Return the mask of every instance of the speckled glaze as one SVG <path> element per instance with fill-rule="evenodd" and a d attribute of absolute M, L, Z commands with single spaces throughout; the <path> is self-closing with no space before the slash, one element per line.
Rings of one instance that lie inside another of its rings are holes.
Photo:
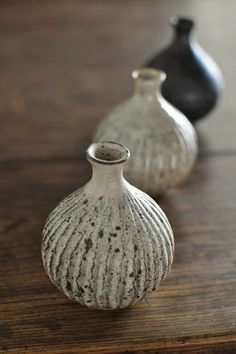
<path fill-rule="evenodd" d="M 116 141 L 128 147 L 131 153 L 130 163 L 125 166 L 124 174 L 128 181 L 137 187 L 149 194 L 154 196 L 165 192 L 168 188 L 181 182 L 188 176 L 194 165 L 197 154 L 197 139 L 195 131 L 193 127 L 186 117 L 163 98 L 160 91 L 161 84 L 164 80 L 166 76 L 164 73 L 153 69 L 144 68 L 136 71 L 132 74 L 134 81 L 134 95 L 129 99 L 112 110 L 106 119 L 101 122 L 95 134 L 94 141 L 98 141 L 109 140 Z"/>
<path fill-rule="evenodd" d="M 91 180 L 83 187 L 79 189 L 63 200 L 49 216 L 43 231 L 42 252 L 42 258 L 45 269 L 51 280 L 67 297 L 89 307 L 106 310 L 121 309 L 135 303 L 154 290 L 167 275 L 170 270 L 173 259 L 174 247 L 174 241 L 171 227 L 165 215 L 157 203 L 146 194 L 128 183 L 123 177 L 123 167 L 129 157 L 129 151 L 121 145 L 110 142 L 104 142 L 91 145 L 87 151 L 87 158 L 91 162 L 93 171 Z"/>

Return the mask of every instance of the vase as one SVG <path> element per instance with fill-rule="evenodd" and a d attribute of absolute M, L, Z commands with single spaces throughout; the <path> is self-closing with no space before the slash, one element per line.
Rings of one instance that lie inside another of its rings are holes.
<path fill-rule="evenodd" d="M 111 310 L 123 308 L 135 303 L 158 287 L 170 270 L 173 258 L 174 248 L 174 241 L 171 227 L 164 213 L 155 201 L 146 194 L 128 183 L 123 176 L 123 167 L 129 157 L 129 152 L 124 146 L 110 142 L 104 142 L 91 145 L 87 151 L 87 158 L 92 166 L 92 178 L 84 187 L 80 188 L 60 203 L 48 218 L 43 232 L 42 251 L 42 258 L 45 269 L 51 280 L 68 298 L 88 307 L 106 310 Z"/>
<path fill-rule="evenodd" d="M 153 196 L 161 195 L 171 187 L 183 181 L 191 171 L 197 156 L 197 139 L 195 131 L 192 125 L 184 115 L 165 100 L 161 94 L 160 88 L 162 83 L 165 79 L 165 73 L 156 70 L 143 68 L 139 70 L 134 71 L 132 75 L 134 82 L 134 92 L 133 96 L 113 109 L 103 121 L 99 125 L 95 134 L 94 141 L 112 140 L 120 143 L 128 147 L 131 153 L 130 163 L 125 166 L 124 172 L 128 181 L 140 189 Z"/>
<path fill-rule="evenodd" d="M 194 22 L 188 18 L 174 17 L 169 21 L 174 30 L 174 37 L 169 46 L 161 51 L 145 64 L 145 66 L 163 70 L 167 73 L 167 79 L 162 88 L 163 96 L 171 103 L 186 115 L 192 123 L 203 117 L 213 109 L 217 102 L 222 91 L 223 82 L 221 73 L 217 65 L 192 37 L 192 30 L 194 26 Z"/>

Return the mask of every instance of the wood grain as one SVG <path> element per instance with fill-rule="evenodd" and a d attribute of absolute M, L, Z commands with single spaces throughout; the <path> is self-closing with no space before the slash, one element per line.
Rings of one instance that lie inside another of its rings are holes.
<path fill-rule="evenodd" d="M 168 197 L 159 202 L 167 213 L 175 230 L 176 244 L 176 255 L 172 272 L 159 291 L 153 293 L 147 302 L 143 302 L 125 311 L 115 312 L 90 311 L 76 304 L 71 303 L 51 285 L 43 270 L 40 254 L 41 230 L 46 216 L 60 199 L 88 179 L 90 174 L 85 161 L 40 163 L 12 163 L 5 167 L 5 176 L 1 175 L 1 187 L 4 206 L 1 211 L 1 293 L 1 319 L 0 334 L 2 348 L 9 348 L 10 352 L 26 352 L 25 345 L 31 353 L 38 353 L 43 346 L 50 353 L 105 352 L 115 352 L 125 350 L 171 350 L 175 352 L 193 349 L 226 348 L 236 348 L 236 330 L 235 228 L 236 196 L 234 182 L 236 178 L 235 157 L 226 156 L 222 157 L 202 158 L 197 165 L 195 172 L 187 184 L 176 190 L 169 193 Z M 10 182 L 10 177 L 14 172 L 15 183 Z M 9 194 L 16 195 L 15 200 L 9 200 Z M 231 174 L 224 172 L 231 169 Z M 8 215 L 11 208 L 12 215 Z"/>
<path fill-rule="evenodd" d="M 52 354 L 86 353 L 236 353 L 236 237 L 236 192 L 235 185 L 236 175 L 235 108 L 234 87 L 235 77 L 233 54 L 236 50 L 232 35 L 235 30 L 235 2 L 215 0 L 139 1 L 134 0 L 114 2 L 98 1 L 50 1 L 44 2 L 18 1 L 2 1 L 0 5 L 0 73 L 0 199 L 0 353 L 48 353 Z M 218 109 L 198 125 L 201 147 L 201 156 L 191 177 L 185 184 L 171 191 L 165 198 L 158 200 L 171 221 L 176 236 L 176 254 L 172 272 L 158 292 L 153 293 L 148 300 L 128 309 L 117 312 L 92 311 L 70 302 L 50 283 L 44 271 L 40 255 L 41 231 L 47 215 L 63 197 L 85 183 L 90 178 L 90 168 L 83 155 L 96 124 L 106 111 L 128 95 L 131 89 L 128 77 L 130 71 L 140 65 L 146 57 L 162 46 L 170 36 L 167 20 L 170 15 L 179 13 L 191 15 L 199 19 L 198 38 L 223 67 L 227 83 L 224 99 Z"/>

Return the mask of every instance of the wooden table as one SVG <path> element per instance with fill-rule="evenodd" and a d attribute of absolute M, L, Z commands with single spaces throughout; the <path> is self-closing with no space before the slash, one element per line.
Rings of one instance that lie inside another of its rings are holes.
<path fill-rule="evenodd" d="M 236 75 L 235 63 L 236 43 L 235 38 L 236 24 L 235 20 L 236 4 L 234 0 L 222 1 L 211 0 L 139 1 L 50 1 L 45 2 L 27 1 L 1 1 L 0 9 L 0 201 L 0 353 L 145 353 L 236 353 L 236 107 L 235 89 Z M 197 36 L 202 45 L 216 58 L 223 69 L 226 81 L 225 96 L 216 111 L 198 125 L 200 140 L 200 157 L 193 174 L 186 184 L 172 191 L 159 202 L 168 215 L 174 229 L 176 242 L 176 254 L 172 272 L 161 288 L 144 301 L 131 308 L 118 312 L 92 311 L 70 302 L 54 288 L 45 274 L 40 257 L 41 232 L 46 216 L 63 197 L 88 180 L 91 170 L 83 156 L 96 124 L 111 107 L 126 98 L 132 91 L 128 75 L 156 50 L 165 45 L 171 36 L 167 18 L 173 14 L 191 15 L 198 19 Z"/>

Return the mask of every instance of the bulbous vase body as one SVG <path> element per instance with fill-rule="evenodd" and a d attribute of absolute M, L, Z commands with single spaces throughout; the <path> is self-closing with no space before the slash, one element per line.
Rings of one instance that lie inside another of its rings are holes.
<path fill-rule="evenodd" d="M 92 164 L 93 172 L 91 180 L 83 187 L 79 189 L 63 200 L 49 216 L 43 231 L 42 256 L 44 267 L 51 280 L 67 297 L 88 307 L 106 310 L 120 309 L 135 303 L 158 287 L 170 270 L 173 258 L 174 248 L 174 241 L 171 227 L 165 215 L 156 202 L 146 194 L 129 184 L 123 177 L 122 171 L 129 154 L 128 150 L 118 144 L 105 142 L 91 145 L 87 153 L 88 159 Z"/>
<path fill-rule="evenodd" d="M 134 72 L 133 76 L 135 89 L 132 97 L 112 110 L 105 120 L 103 120 L 98 127 L 94 139 L 96 141 L 110 140 L 116 141 L 128 147 L 131 153 L 130 163 L 125 166 L 125 176 L 129 182 L 149 194 L 155 196 L 163 193 L 170 187 L 182 182 L 188 175 L 192 169 L 197 155 L 197 139 L 195 131 L 191 124 L 183 114 L 167 102 L 162 96 L 160 92 L 160 86 L 165 77 L 165 73 L 150 69 L 142 69 Z"/>
<path fill-rule="evenodd" d="M 155 56 L 144 65 L 150 67 L 157 69 L 163 70 L 167 73 L 167 78 L 162 87 L 163 96 L 172 104 L 185 114 L 188 119 L 193 122 L 203 117 L 212 110 L 216 104 L 221 93 L 223 84 L 221 72 L 216 64 L 191 36 L 191 32 L 194 24 L 192 20 L 184 18 L 172 18 L 171 23 L 175 32 L 174 38 L 170 45 Z"/>

